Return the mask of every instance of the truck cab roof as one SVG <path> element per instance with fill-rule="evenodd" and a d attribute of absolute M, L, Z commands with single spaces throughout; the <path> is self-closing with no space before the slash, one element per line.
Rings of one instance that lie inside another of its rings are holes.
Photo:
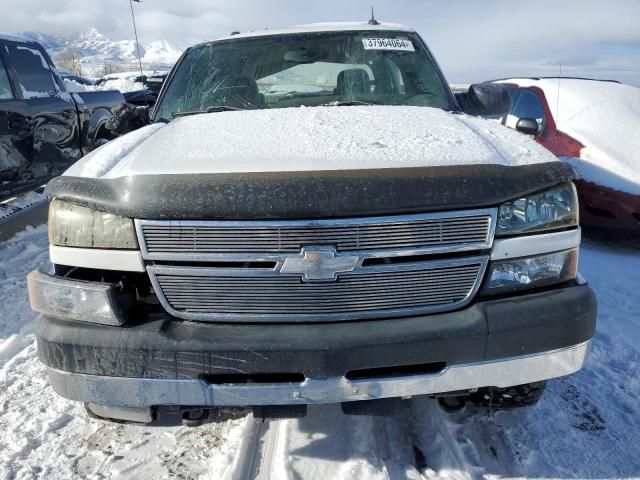
<path fill-rule="evenodd" d="M 405 25 L 393 23 L 383 23 L 373 24 L 366 22 L 321 22 L 294 26 L 283 28 L 258 30 L 234 34 L 214 40 L 217 41 L 264 36 L 280 35 L 302 33 L 356 31 L 387 31 L 410 32 L 416 32 L 413 28 Z"/>

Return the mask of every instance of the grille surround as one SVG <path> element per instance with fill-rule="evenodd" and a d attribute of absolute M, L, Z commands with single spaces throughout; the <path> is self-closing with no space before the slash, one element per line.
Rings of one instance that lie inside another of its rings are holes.
<path fill-rule="evenodd" d="M 249 322 L 325 322 L 406 316 L 448 311 L 463 307 L 471 301 L 477 292 L 487 268 L 488 255 L 452 259 L 361 268 L 338 276 L 337 282 L 303 282 L 299 275 L 283 274 L 271 269 L 226 269 L 199 267 L 152 266 L 147 268 L 153 286 L 164 308 L 172 315 L 186 320 Z M 221 306 L 234 307 L 243 311 L 225 311 Z M 335 301 L 336 305 L 326 308 L 327 303 Z"/>

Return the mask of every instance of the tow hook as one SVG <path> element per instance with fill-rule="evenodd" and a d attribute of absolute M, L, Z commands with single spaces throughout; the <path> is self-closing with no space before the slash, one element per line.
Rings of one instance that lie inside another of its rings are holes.
<path fill-rule="evenodd" d="M 447 396 L 443 397 L 438 397 L 438 402 L 441 408 L 447 412 L 452 413 L 461 411 L 465 407 L 467 399 L 465 396 Z"/>

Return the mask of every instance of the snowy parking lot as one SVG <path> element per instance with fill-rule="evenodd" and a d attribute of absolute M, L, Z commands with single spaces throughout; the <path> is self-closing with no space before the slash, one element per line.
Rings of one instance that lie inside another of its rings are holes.
<path fill-rule="evenodd" d="M 591 356 L 585 369 L 571 377 L 551 381 L 540 403 L 532 408 L 488 416 L 486 412 L 444 413 L 432 399 L 415 399 L 403 402 L 403 406 L 391 417 L 344 416 L 337 406 L 314 407 L 304 419 L 272 421 L 262 432 L 260 455 L 247 454 L 247 439 L 257 432 L 251 418 L 234 419 L 195 428 L 127 426 L 87 418 L 81 405 L 61 399 L 53 391 L 37 358 L 33 329 L 34 316 L 28 305 L 25 277 L 33 268 L 49 268 L 46 225 L 22 232 L 0 245 L 0 480 L 37 478 L 58 479 L 83 478 L 242 478 L 246 459 L 255 463 L 260 478 L 372 478 L 462 478 L 526 476 L 536 478 L 609 478 L 640 477 L 640 249 L 635 242 L 585 239 L 581 251 L 581 271 L 595 289 L 599 303 L 598 327 Z"/>

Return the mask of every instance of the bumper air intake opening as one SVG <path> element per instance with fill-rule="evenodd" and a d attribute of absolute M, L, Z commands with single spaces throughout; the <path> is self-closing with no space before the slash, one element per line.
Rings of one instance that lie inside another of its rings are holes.
<path fill-rule="evenodd" d="M 350 370 L 345 375 L 348 380 L 359 380 L 380 378 L 399 377 L 415 375 L 436 374 L 442 372 L 446 367 L 446 362 L 434 362 L 431 363 L 407 365 Z"/>
<path fill-rule="evenodd" d="M 200 378 L 210 385 L 241 384 L 272 384 L 276 383 L 289 384 L 302 384 L 305 380 L 305 376 L 301 373 L 258 373 L 254 374 L 203 374 Z"/>

